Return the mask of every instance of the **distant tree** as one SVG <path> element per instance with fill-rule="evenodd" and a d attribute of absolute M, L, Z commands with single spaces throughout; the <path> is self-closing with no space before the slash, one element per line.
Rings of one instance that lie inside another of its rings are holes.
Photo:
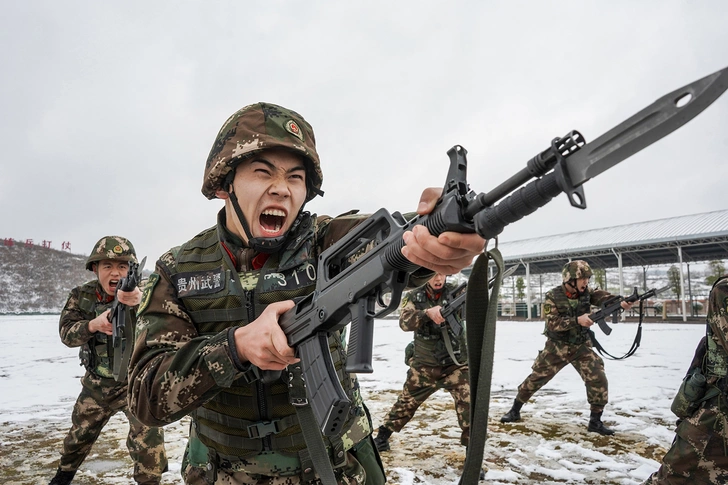
<path fill-rule="evenodd" d="M 597 268 L 593 269 L 593 273 L 594 281 L 596 287 L 601 289 L 606 290 L 606 270 L 603 268 Z"/>
<path fill-rule="evenodd" d="M 523 300 L 525 295 L 524 291 L 525 287 L 525 283 L 523 277 L 519 276 L 516 280 L 515 284 L 517 293 L 517 298 L 522 301 Z"/>
<path fill-rule="evenodd" d="M 709 261 L 708 266 L 707 275 L 705 279 L 705 285 L 712 286 L 719 277 L 724 275 L 726 272 L 725 266 L 722 261 L 719 260 Z"/>
<path fill-rule="evenodd" d="M 671 289 L 675 295 L 680 295 L 680 291 L 681 281 L 680 272 L 677 266 L 673 265 L 667 270 L 667 274 L 668 284 L 670 285 Z"/>

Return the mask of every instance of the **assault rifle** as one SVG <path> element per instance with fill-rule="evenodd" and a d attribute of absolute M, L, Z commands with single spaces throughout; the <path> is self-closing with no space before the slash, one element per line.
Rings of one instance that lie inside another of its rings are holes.
<path fill-rule="evenodd" d="M 466 299 L 466 293 L 467 283 L 463 283 L 455 288 L 448 295 L 444 304 L 440 307 L 440 312 L 447 324 L 452 330 L 456 337 L 462 333 L 462 326 L 457 316 L 458 310 L 464 307 Z M 519 263 L 510 267 L 499 276 L 495 276 L 489 280 L 489 288 L 491 288 L 497 277 L 506 278 L 515 272 L 519 265 Z"/>
<path fill-rule="evenodd" d="M 593 322 L 597 323 L 604 334 L 610 335 L 612 330 L 606 322 L 606 318 L 611 316 L 613 325 L 618 323 L 619 317 L 623 310 L 621 302 L 633 303 L 639 301 L 643 301 L 669 289 L 670 285 L 658 289 L 651 289 L 640 295 L 636 287 L 631 295 L 624 297 L 617 295 L 610 297 L 600 305 L 600 309 L 590 314 L 589 317 Z"/>
<path fill-rule="evenodd" d="M 127 324 L 130 319 L 130 308 L 118 300 L 118 291 L 131 292 L 140 284 L 142 277 L 142 273 L 146 260 L 146 256 L 140 263 L 130 262 L 128 272 L 126 277 L 121 279 L 117 285 L 115 294 L 115 298 L 108 316 L 109 322 L 112 322 L 112 337 L 111 342 L 112 352 L 108 353 L 113 356 L 113 378 L 119 382 L 127 382 L 127 370 L 131 352 L 131 347 L 130 342 L 133 342 L 134 336 L 134 331 L 133 324 Z"/>
<path fill-rule="evenodd" d="M 728 67 L 668 94 L 587 145 L 579 132 L 573 131 L 563 137 L 553 139 L 549 147 L 532 158 L 523 169 L 489 192 L 477 194 L 469 188 L 466 175 L 467 165 L 466 150 L 458 144 L 448 151 L 450 165 L 441 196 L 430 213 L 407 220 L 400 214 L 380 209 L 319 255 L 315 291 L 309 295 L 296 300 L 294 308 L 282 314 L 279 323 L 300 360 L 300 371 L 305 382 L 306 395 L 292 397 L 293 404 L 299 406 L 310 404 L 322 434 L 329 436 L 338 434 L 349 415 L 351 402 L 341 386 L 330 353 L 328 335 L 341 330 L 351 322 L 345 370 L 350 373 L 371 373 L 374 320 L 396 310 L 411 274 L 420 268 L 402 256 L 403 234 L 417 225 L 424 225 L 433 236 L 444 232 L 475 233 L 486 239 L 495 238 L 505 227 L 542 207 L 558 194 L 565 192 L 573 206 L 584 209 L 586 205 L 582 184 L 677 129 L 700 113 L 728 88 Z M 280 376 L 280 371 L 263 371 L 262 380 L 269 383 Z M 389 304 L 385 303 L 382 295 L 391 294 Z M 376 303 L 385 308 L 376 313 Z"/>

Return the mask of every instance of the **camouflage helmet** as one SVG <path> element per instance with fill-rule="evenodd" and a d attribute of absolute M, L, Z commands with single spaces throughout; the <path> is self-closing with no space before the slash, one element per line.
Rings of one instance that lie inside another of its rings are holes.
<path fill-rule="evenodd" d="M 228 190 L 225 186 L 226 177 L 245 159 L 266 149 L 281 148 L 289 150 L 302 156 L 306 163 L 307 195 L 306 202 L 311 200 L 320 193 L 323 177 L 315 144 L 315 139 L 312 127 L 302 116 L 295 112 L 277 105 L 259 102 L 245 107 L 237 111 L 224 123 L 217 136 L 206 163 L 203 184 L 201 191 L 209 199 L 215 199 L 217 190 Z"/>
<path fill-rule="evenodd" d="M 92 272 L 92 264 L 107 259 L 118 260 L 137 263 L 135 250 L 131 242 L 126 238 L 118 236 L 105 236 L 96 243 L 86 262 L 86 269 Z"/>
<path fill-rule="evenodd" d="M 575 260 L 566 264 L 563 268 L 562 272 L 563 282 L 567 282 L 573 279 L 590 278 L 593 274 L 592 270 L 587 262 L 582 260 Z"/>

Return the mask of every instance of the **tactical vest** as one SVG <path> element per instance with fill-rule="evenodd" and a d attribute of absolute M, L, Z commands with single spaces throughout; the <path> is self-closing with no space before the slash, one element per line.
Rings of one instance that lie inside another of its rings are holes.
<path fill-rule="evenodd" d="M 227 328 L 249 324 L 271 303 L 307 295 L 314 291 L 316 279 L 316 233 L 315 220 L 312 216 L 301 224 L 298 234 L 282 252 L 271 255 L 260 270 L 238 274 L 229 256 L 219 243 L 222 228 L 210 228 L 172 252 L 177 265 L 168 268 L 179 297 L 201 335 L 216 335 Z M 281 380 L 266 385 L 257 380 L 250 383 L 246 377 L 238 378 L 230 388 L 224 389 L 192 414 L 198 438 L 227 466 L 253 473 L 267 473 L 283 470 L 297 472 L 307 450 L 295 408 L 289 401 L 289 389 L 285 381 L 289 374 L 284 371 Z M 336 370 L 343 388 L 352 400 L 354 412 L 343 427 L 342 436 L 324 439 L 333 456 L 352 447 L 370 433 L 369 425 L 356 427 L 365 416 L 361 399 L 354 387 L 354 379 L 343 371 L 345 356 L 339 333 L 330 335 L 329 343 Z M 275 470 L 264 470 L 255 467 L 256 460 L 251 458 L 262 453 L 266 455 L 259 462 L 275 463 Z"/>
<path fill-rule="evenodd" d="M 568 298 L 562 285 L 551 290 L 554 302 L 559 315 L 567 317 L 571 319 L 591 311 L 590 295 L 588 290 L 583 292 L 576 300 L 575 306 L 572 300 Z M 564 331 L 553 331 L 548 328 L 548 323 L 546 323 L 544 333 L 549 338 L 556 341 L 577 345 L 586 342 L 589 338 L 588 333 L 585 328 L 579 325 Z"/>
<path fill-rule="evenodd" d="M 454 363 L 447 350 L 441 326 L 437 326 L 430 320 L 414 331 L 414 348 L 413 365 L 442 366 L 453 365 Z M 410 300 L 419 312 L 444 303 L 444 299 L 455 287 L 451 285 L 445 285 L 439 299 L 433 301 L 428 298 L 425 286 L 412 290 L 409 295 Z M 455 335 L 449 326 L 445 326 L 455 356 L 459 363 L 468 362 L 465 331 L 459 337 Z"/>
<path fill-rule="evenodd" d="M 707 350 L 703 373 L 707 377 L 712 377 L 725 378 L 728 374 L 728 354 L 722 347 L 718 346 L 712 337 L 712 333 L 709 326 L 708 328 L 707 345 Z"/>
<path fill-rule="evenodd" d="M 713 332 L 710 323 L 706 323 L 707 349 L 706 357 L 704 361 L 703 369 L 703 374 L 707 377 L 717 377 L 725 381 L 724 377 L 728 376 L 728 353 L 716 343 L 712 336 Z M 715 281 L 711 292 L 718 283 L 727 277 L 723 276 Z"/>
<path fill-rule="evenodd" d="M 101 332 L 95 332 L 91 340 L 81 346 L 79 353 L 82 365 L 90 372 L 100 377 L 109 378 L 113 378 L 112 366 L 113 358 L 113 347 L 109 346 L 107 340 L 107 335 Z M 110 308 L 112 303 L 102 303 L 98 301 L 97 294 L 98 281 L 94 280 L 86 283 L 80 287 L 79 303 L 78 304 L 83 313 L 84 319 L 91 320 L 97 317 Z"/>

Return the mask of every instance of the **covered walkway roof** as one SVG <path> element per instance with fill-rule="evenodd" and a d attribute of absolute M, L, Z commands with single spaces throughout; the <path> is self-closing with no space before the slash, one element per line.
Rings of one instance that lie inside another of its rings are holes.
<path fill-rule="evenodd" d="M 684 263 L 728 259 L 728 209 L 710 212 L 669 218 L 577 232 L 499 243 L 499 247 L 507 267 L 517 262 L 523 263 L 514 275 L 526 274 L 525 263 L 529 264 L 530 274 L 559 273 L 566 262 L 572 259 L 583 259 L 596 268 L 611 268 L 619 266 L 618 254 L 622 256 L 622 266 L 645 266 L 676 263 L 680 261 L 680 252 Z"/>

